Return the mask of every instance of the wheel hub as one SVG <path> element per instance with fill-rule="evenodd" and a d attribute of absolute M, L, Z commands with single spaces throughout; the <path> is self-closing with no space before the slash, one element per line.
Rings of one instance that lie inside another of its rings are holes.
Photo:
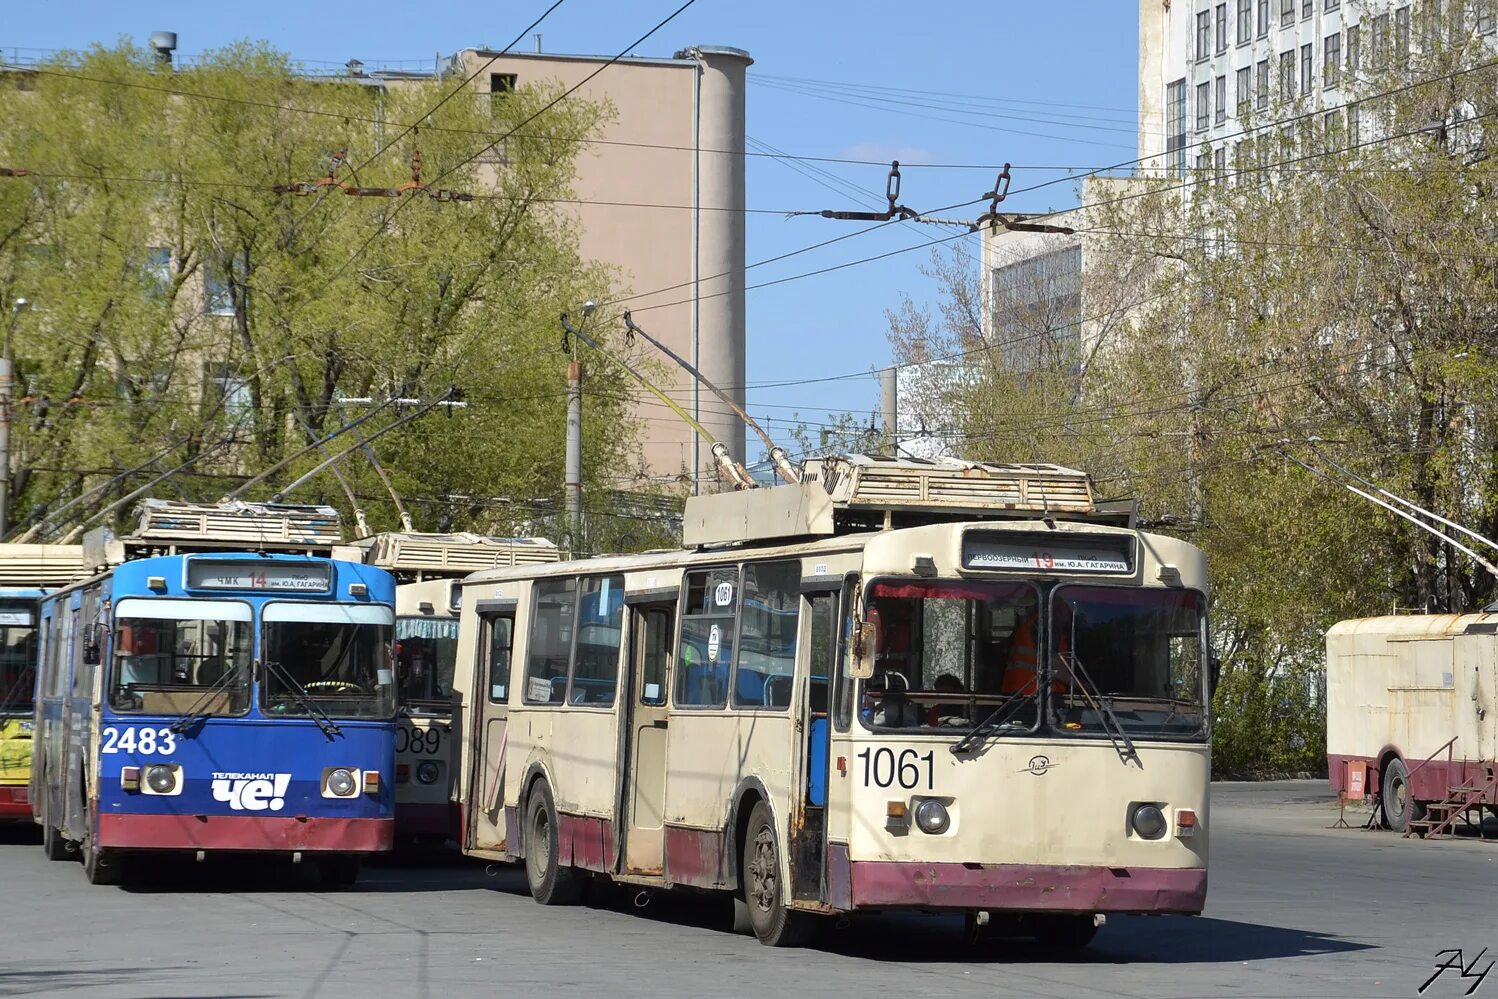
<path fill-rule="evenodd" d="M 773 832 L 767 828 L 761 828 L 755 836 L 749 867 L 750 883 L 747 887 L 749 896 L 763 913 L 771 911 L 775 902 L 778 869 Z"/>

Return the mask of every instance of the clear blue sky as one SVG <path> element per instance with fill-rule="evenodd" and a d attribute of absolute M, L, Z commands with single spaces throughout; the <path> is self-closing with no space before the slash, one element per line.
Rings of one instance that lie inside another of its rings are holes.
<path fill-rule="evenodd" d="M 737 46 L 752 53 L 747 125 L 750 138 L 795 154 L 903 161 L 903 202 L 921 211 L 975 198 L 992 186 L 995 170 L 920 169 L 916 163 L 1015 164 L 1015 188 L 1059 175 L 1033 166 L 1097 166 L 1133 158 L 1136 144 L 1137 4 L 1123 0 L 1059 0 L 1032 4 L 946 0 L 918 3 L 781 0 L 700 0 L 636 51 L 661 57 L 693 44 Z M 503 46 L 548 5 L 547 1 L 415 4 L 376 0 L 275 6 L 176 0 L 61 0 L 26 4 L 12 0 L 0 25 L 0 48 L 77 48 L 130 36 L 142 43 L 152 30 L 176 30 L 185 55 L 245 38 L 263 40 L 299 59 L 339 64 L 355 56 L 371 67 L 400 60 L 425 61 L 471 46 Z M 753 388 L 758 383 L 862 372 L 888 361 L 885 309 L 897 307 L 902 293 L 927 302 L 935 292 L 917 270 L 930 251 L 920 250 L 748 293 L 749 411 L 781 423 L 797 410 L 807 422 L 823 420 L 828 409 L 869 413 L 878 403 L 878 386 L 869 375 L 781 388 Z M 809 177 L 779 161 L 752 157 L 748 167 L 748 207 L 780 209 L 864 208 L 882 201 L 887 167 L 814 164 L 837 178 Z M 612 55 L 678 6 L 681 0 L 568 0 L 540 27 L 546 51 Z M 907 223 L 748 272 L 751 285 L 898 249 L 949 234 L 950 230 Z M 747 256 L 751 263 L 867 225 L 821 219 L 750 215 Z M 1065 183 L 1011 203 L 1016 209 L 1041 210 L 1075 204 L 1076 189 Z M 852 184 L 866 192 L 864 205 L 818 182 Z M 948 97 L 870 91 L 876 87 L 946 93 Z M 839 85 L 788 84 L 776 78 L 793 77 Z"/>

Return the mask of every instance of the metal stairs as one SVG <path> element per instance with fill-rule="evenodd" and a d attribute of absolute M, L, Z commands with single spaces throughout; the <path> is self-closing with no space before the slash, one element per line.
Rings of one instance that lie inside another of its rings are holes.
<path fill-rule="evenodd" d="M 1480 763 L 1480 772 L 1459 785 L 1449 786 L 1446 799 L 1426 804 L 1425 817 L 1411 820 L 1403 834 L 1404 839 L 1416 835 L 1425 838 L 1438 838 L 1451 832 L 1459 818 L 1471 824 L 1470 814 L 1475 808 L 1478 813 L 1476 827 L 1482 836 L 1482 808 L 1498 799 L 1494 792 L 1498 790 L 1498 765 L 1493 762 Z"/>

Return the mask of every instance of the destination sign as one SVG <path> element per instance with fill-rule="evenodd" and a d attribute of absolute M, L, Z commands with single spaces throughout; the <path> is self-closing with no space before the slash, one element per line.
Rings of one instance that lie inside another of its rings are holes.
<path fill-rule="evenodd" d="M 1044 535 L 1007 538 L 993 535 L 970 535 L 963 539 L 963 567 L 973 569 L 1018 572 L 1110 574 L 1128 574 L 1133 569 L 1132 538 L 1073 538 Z"/>
<path fill-rule="evenodd" d="M 30 626 L 35 622 L 32 612 L 28 610 L 7 610 L 0 610 L 0 626 Z"/>
<path fill-rule="evenodd" d="M 331 585 L 331 567 L 325 563 L 299 563 L 266 560 L 262 562 L 240 561 L 217 561 L 193 559 L 188 562 L 187 585 L 189 589 L 300 592 L 327 592 Z"/>

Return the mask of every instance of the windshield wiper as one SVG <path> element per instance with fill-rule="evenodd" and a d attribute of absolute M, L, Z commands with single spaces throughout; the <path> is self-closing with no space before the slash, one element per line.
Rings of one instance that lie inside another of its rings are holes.
<path fill-rule="evenodd" d="M 264 662 L 268 670 L 274 671 L 286 686 L 286 691 L 298 704 L 304 708 L 330 742 L 334 736 L 341 735 L 341 730 L 333 720 L 315 704 L 311 697 L 289 672 L 277 661 L 266 659 Z"/>
<path fill-rule="evenodd" d="M 1017 691 L 1006 696 L 985 719 L 964 735 L 962 739 L 948 748 L 951 753 L 957 755 L 968 752 L 989 735 L 1005 725 L 1016 712 L 1032 695 Z"/>
<path fill-rule="evenodd" d="M 172 731 L 182 733 L 208 714 L 207 707 L 213 697 L 220 692 L 227 691 L 230 686 L 239 679 L 243 667 L 237 663 L 216 681 L 205 689 L 196 701 L 183 713 L 182 717 L 169 726 Z"/>
<path fill-rule="evenodd" d="M 1111 698 L 1102 694 L 1082 665 L 1080 658 L 1073 651 L 1067 654 L 1067 664 L 1084 698 L 1103 722 L 1103 729 L 1125 766 L 1131 759 L 1142 768 L 1142 762 L 1129 735 L 1110 707 Z"/>

